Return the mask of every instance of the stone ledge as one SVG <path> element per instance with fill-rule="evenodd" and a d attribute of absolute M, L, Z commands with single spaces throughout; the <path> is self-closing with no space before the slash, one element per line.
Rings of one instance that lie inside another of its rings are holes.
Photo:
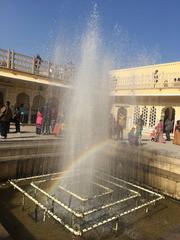
<path fill-rule="evenodd" d="M 45 159 L 51 157 L 58 157 L 61 155 L 58 153 L 47 153 L 43 154 L 41 153 L 37 153 L 37 154 L 21 155 L 12 156 L 0 157 L 0 163 L 5 163 L 13 161 L 22 160 L 34 159 L 39 158 L 37 159 L 42 158 L 44 158 Z"/>

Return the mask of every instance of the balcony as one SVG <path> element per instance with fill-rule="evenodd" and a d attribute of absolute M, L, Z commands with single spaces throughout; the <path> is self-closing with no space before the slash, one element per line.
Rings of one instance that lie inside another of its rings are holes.
<path fill-rule="evenodd" d="M 15 51 L 11 50 L 0 49 L 0 69 L 10 70 L 14 72 L 19 72 L 28 74 L 33 75 L 38 77 L 42 77 L 55 82 L 60 82 L 66 84 L 72 84 L 72 81 L 74 77 L 75 69 L 74 65 L 71 63 L 64 64 L 58 65 L 59 64 L 54 64 L 44 59 L 40 60 L 42 61 L 37 62 L 37 57 L 33 57 L 14 52 Z"/>
<path fill-rule="evenodd" d="M 131 77 L 122 78 L 118 77 L 113 77 L 111 80 L 112 85 L 111 86 L 113 91 L 131 89 L 153 89 L 180 88 L 180 71 L 179 74 L 175 73 L 168 73 L 162 78 L 156 79 L 156 80 L 150 75 L 146 75 L 142 77 L 137 76 Z"/>

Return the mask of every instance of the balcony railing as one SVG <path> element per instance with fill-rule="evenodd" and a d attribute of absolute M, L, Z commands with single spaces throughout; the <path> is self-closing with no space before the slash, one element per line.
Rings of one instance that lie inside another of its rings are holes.
<path fill-rule="evenodd" d="M 180 88 L 180 72 L 167 72 L 165 73 L 164 73 L 155 78 L 153 74 L 145 74 L 140 76 L 136 76 L 122 77 L 117 77 L 113 76 L 111 79 L 111 86 L 112 90 L 116 90 L 137 89 L 154 89 L 175 88 Z"/>
<path fill-rule="evenodd" d="M 54 79 L 54 81 L 61 81 L 67 83 L 73 83 L 70 81 L 74 78 L 75 69 L 74 65 L 71 63 L 64 64 L 60 65 L 56 64 L 52 64 L 52 63 L 43 59 L 37 65 L 36 61 L 36 57 L 33 57 L 14 52 L 15 51 L 11 50 L 0 49 L 0 68 L 5 68 L 10 69 L 16 71 L 20 71 L 22 72 L 40 76 L 46 77 L 49 79 Z"/>

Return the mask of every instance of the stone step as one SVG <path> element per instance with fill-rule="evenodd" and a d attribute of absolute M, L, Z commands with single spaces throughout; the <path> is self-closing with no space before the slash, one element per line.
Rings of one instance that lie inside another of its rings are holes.
<path fill-rule="evenodd" d="M 60 155 L 61 154 L 57 152 L 53 153 L 55 152 L 48 152 L 44 153 L 38 152 L 40 153 L 30 154 L 21 154 L 17 155 L 7 156 L 0 157 L 0 163 L 7 162 L 22 160 L 35 159 L 45 158 L 54 157 L 59 157 Z"/>
<path fill-rule="evenodd" d="M 179 159 L 169 154 L 158 154 L 157 151 L 149 150 L 145 149 L 141 146 L 135 147 L 127 145 L 116 145 L 116 144 L 106 149 L 108 157 L 104 157 L 100 163 L 99 169 L 103 169 L 104 165 L 111 173 L 111 174 L 127 180 L 147 187 L 147 186 L 162 193 L 177 199 L 180 200 L 180 163 Z"/>
<path fill-rule="evenodd" d="M 123 146 L 118 146 L 118 150 L 121 157 L 121 159 L 126 159 L 131 160 L 132 164 L 147 166 L 149 168 L 157 169 L 157 171 L 162 170 L 163 170 L 166 172 L 178 174 L 180 174 L 180 163 L 179 158 L 174 157 L 170 156 L 164 154 L 164 155 L 157 154 L 157 152 L 155 151 L 151 151 L 145 150 L 142 148 L 134 148 L 128 145 L 127 145 L 125 149 Z"/>
<path fill-rule="evenodd" d="M 13 156 L 8 159 L 8 158 L 4 159 L 4 161 L 0 161 L 0 182 L 3 182 L 8 180 L 9 179 L 10 179 L 33 176 L 44 174 L 52 172 L 56 172 L 60 170 L 62 166 L 63 163 L 62 163 L 60 155 L 57 153 L 45 153 L 47 154 L 42 154 L 36 155 L 38 154 L 27 155 Z"/>
<path fill-rule="evenodd" d="M 47 139 L 42 141 L 32 140 L 25 141 L 6 142 L 0 143 L 0 182 L 8 181 L 8 179 L 24 177 L 43 174 L 45 173 L 57 171 L 60 167 L 62 163 L 61 159 L 62 159 L 61 155 L 63 152 L 63 148 L 64 144 L 62 140 Z"/>
<path fill-rule="evenodd" d="M 16 143 L 7 143 L 3 142 L 3 144 L 0 144 L 0 162 L 2 159 L 2 161 L 10 156 L 30 155 L 32 154 L 51 153 L 60 151 L 63 144 L 62 145 L 62 141 L 54 141 L 50 140 L 48 141 L 30 141 L 27 143 L 22 142 Z"/>

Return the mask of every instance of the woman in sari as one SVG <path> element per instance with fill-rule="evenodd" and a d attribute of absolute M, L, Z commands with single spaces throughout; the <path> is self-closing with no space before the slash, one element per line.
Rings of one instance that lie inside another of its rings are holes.
<path fill-rule="evenodd" d="M 165 140 L 163 136 L 163 120 L 160 120 L 156 127 L 156 135 L 157 133 L 156 138 L 156 142 L 163 143 L 165 143 Z"/>
<path fill-rule="evenodd" d="M 174 133 L 174 137 L 173 144 L 180 145 L 180 120 L 178 120 L 175 127 Z"/>

